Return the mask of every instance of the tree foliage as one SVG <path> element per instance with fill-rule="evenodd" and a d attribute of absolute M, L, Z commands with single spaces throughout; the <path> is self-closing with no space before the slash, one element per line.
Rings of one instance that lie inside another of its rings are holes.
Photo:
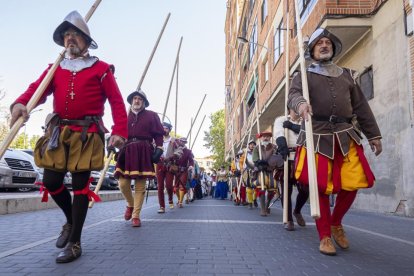
<path fill-rule="evenodd" d="M 219 169 L 222 165 L 226 167 L 228 166 L 225 160 L 225 116 L 224 109 L 222 109 L 210 115 L 211 124 L 208 131 L 206 131 L 204 139 L 205 143 L 204 146 L 212 151 L 214 163 L 212 168 Z"/>

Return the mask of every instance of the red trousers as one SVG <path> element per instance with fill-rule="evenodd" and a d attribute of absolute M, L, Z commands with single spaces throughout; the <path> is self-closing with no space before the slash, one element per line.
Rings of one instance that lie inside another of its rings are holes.
<path fill-rule="evenodd" d="M 237 194 L 238 192 L 237 185 L 234 189 L 236 195 L 235 200 L 236 202 L 245 203 L 246 201 L 246 187 L 242 185 L 240 185 L 240 200 L 237 199 Z"/>
<path fill-rule="evenodd" d="M 181 172 L 177 173 L 176 178 L 175 185 L 175 189 L 177 193 L 180 190 L 182 190 L 186 192 L 186 185 L 188 177 L 188 175 L 187 171 L 183 171 L 185 172 Z"/>
<path fill-rule="evenodd" d="M 319 235 L 320 241 L 325 237 L 331 237 L 331 226 L 337 226 L 341 225 L 343 218 L 352 205 L 355 199 L 357 194 L 357 190 L 351 191 L 340 190 L 336 198 L 334 209 L 331 216 L 329 200 L 329 196 L 323 193 L 319 193 L 319 197 L 320 211 L 321 217 L 316 220 L 316 224 Z"/>
<path fill-rule="evenodd" d="M 158 189 L 158 198 L 160 207 L 165 208 L 164 190 L 165 186 L 167 190 L 169 204 L 173 204 L 173 185 L 174 175 L 167 170 L 166 166 L 158 164 L 156 173 Z"/>

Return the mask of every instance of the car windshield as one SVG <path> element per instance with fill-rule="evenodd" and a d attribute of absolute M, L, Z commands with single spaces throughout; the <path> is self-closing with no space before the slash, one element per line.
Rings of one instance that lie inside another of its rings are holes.
<path fill-rule="evenodd" d="M 115 172 L 115 165 L 109 165 L 108 170 L 108 172 L 113 173 Z"/>

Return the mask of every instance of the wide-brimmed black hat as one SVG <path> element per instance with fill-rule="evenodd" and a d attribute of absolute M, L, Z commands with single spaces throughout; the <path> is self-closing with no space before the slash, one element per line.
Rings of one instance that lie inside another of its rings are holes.
<path fill-rule="evenodd" d="M 148 107 L 149 105 L 149 101 L 148 101 L 146 96 L 144 92 L 141 90 L 137 91 L 135 91 L 130 94 L 127 98 L 127 102 L 131 105 L 132 105 L 132 100 L 134 96 L 139 96 L 144 99 L 145 105 L 145 107 Z"/>
<path fill-rule="evenodd" d="M 89 44 L 89 49 L 97 49 L 98 47 L 97 43 L 91 37 L 89 29 L 86 22 L 82 16 L 77 11 L 73 11 L 65 17 L 63 22 L 57 27 L 53 34 L 53 40 L 60 46 L 64 47 L 64 41 L 63 34 L 67 29 L 72 28 L 82 33 Z"/>

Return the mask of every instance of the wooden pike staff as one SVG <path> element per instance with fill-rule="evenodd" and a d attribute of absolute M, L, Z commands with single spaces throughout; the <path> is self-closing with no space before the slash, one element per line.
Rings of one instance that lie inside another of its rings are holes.
<path fill-rule="evenodd" d="M 190 150 L 192 150 L 194 146 L 199 133 L 206 117 L 206 115 L 204 115 L 203 119 L 197 132 L 193 142 L 191 146 Z"/>
<path fill-rule="evenodd" d="M 178 68 L 178 63 L 180 51 L 183 39 L 183 37 L 181 37 L 179 44 L 179 45 L 178 49 L 174 66 L 173 73 L 171 77 L 169 88 L 165 104 L 163 113 L 162 122 L 164 121 L 167 107 L 168 105 L 170 94 L 174 77 L 176 70 L 177 66 Z M 177 73 L 178 75 L 178 72 Z"/>
<path fill-rule="evenodd" d="M 52 66 L 48 71 L 48 72 L 31 98 L 26 106 L 27 112 L 29 114 L 36 107 L 38 102 L 52 79 L 54 74 L 64 57 L 66 49 L 65 49 L 61 51 L 58 57 Z M 7 149 L 17 134 L 19 130 L 24 124 L 24 118 L 20 116 L 16 121 L 11 128 L 4 140 L 1 144 L 0 149 L 0 158 L 2 158 Z M 96 0 L 84 18 L 87 23 L 99 5 L 102 0 Z"/>
<path fill-rule="evenodd" d="M 236 199 L 240 200 L 240 191 L 242 180 L 242 176 L 241 174 L 240 178 L 237 185 L 237 192 Z M 247 159 L 247 147 L 245 152 L 243 160 L 243 164 L 245 164 Z M 252 129 L 253 128 L 250 128 L 248 137 L 247 142 L 248 143 L 249 143 L 251 135 Z M 242 142 L 240 148 L 242 149 L 243 144 Z M 239 168 L 241 169 L 241 173 L 242 175 L 242 172 L 243 168 Z M 248 144 L 246 145 L 248 146 Z"/>
<path fill-rule="evenodd" d="M 234 125 L 232 120 L 231 131 L 231 150 L 234 164 L 236 169 L 237 169 L 236 159 L 233 142 L 234 134 L 233 136 L 234 130 Z M 229 174 L 228 180 L 230 187 L 230 199 L 232 202 L 233 198 L 233 183 L 232 179 Z M 238 182 L 238 178 L 236 176 L 236 183 Z M 231 166 L 230 169 L 231 171 Z M 236 196 L 237 198 L 237 195 Z"/>
<path fill-rule="evenodd" d="M 139 91 L 151 63 L 154 55 L 164 31 L 170 17 L 171 13 L 168 13 L 168 14 L 161 31 L 154 46 L 145 68 L 142 74 L 137 87 L 136 91 Z M 101 172 L 100 177 L 94 191 L 96 193 L 94 194 L 98 194 L 103 182 L 110 163 L 115 153 L 115 149 L 113 148 L 109 148 L 109 154 L 104 166 L 103 170 Z M 94 204 L 94 200 L 92 199 L 89 203 L 89 208 L 92 208 Z"/>
<path fill-rule="evenodd" d="M 189 136 L 192 130 L 194 124 L 198 116 L 200 110 L 202 106 L 207 95 L 208 94 L 205 94 L 198 110 L 194 119 L 194 120 L 191 121 L 191 124 L 190 129 L 186 137 L 188 139 Z M 191 144 L 190 142 L 189 144 Z"/>
<path fill-rule="evenodd" d="M 313 136 L 312 121 L 311 115 L 309 113 L 308 118 L 304 118 L 305 120 L 307 160 L 309 176 L 309 192 L 311 215 L 314 219 L 320 218 L 320 211 L 317 182 L 316 167 Z M 304 53 L 302 31 L 301 26 L 301 22 L 297 0 L 295 0 L 295 8 L 297 27 L 298 44 L 301 73 L 302 86 L 303 96 L 309 105 L 310 101 L 307 76 L 306 71 Z"/>
<path fill-rule="evenodd" d="M 285 51 L 285 108 L 285 116 L 287 119 L 289 114 L 287 107 L 288 96 L 289 92 L 290 72 L 290 61 L 289 56 L 290 58 L 289 39 L 289 23 L 290 19 L 289 14 L 289 1 L 287 0 L 286 3 L 286 37 L 285 42 L 286 40 Z M 290 153 L 288 153 L 287 159 L 284 163 L 283 184 L 283 223 L 287 224 L 288 220 L 288 186 L 289 176 L 288 178 L 289 170 L 289 157 Z M 288 128 L 284 128 L 284 135 L 287 141 L 289 140 L 289 132 Z"/>
<path fill-rule="evenodd" d="M 256 88 L 255 95 L 256 99 L 255 106 L 256 116 L 257 134 L 260 134 L 259 113 L 258 109 L 259 107 L 258 102 L 259 100 L 258 95 L 259 97 L 258 92 Z M 264 180 L 265 180 L 264 176 L 263 171 L 260 171 L 261 189 L 262 193 L 265 189 L 264 188 Z M 259 141 L 258 145 L 259 153 L 259 159 L 262 159 L 262 153 L 260 141 Z M 257 82 L 256 69 L 255 69 L 254 73 L 255 83 Z M 255 85 L 257 85 L 256 83 Z"/>
<path fill-rule="evenodd" d="M 178 87 L 179 69 L 179 59 L 178 57 L 176 71 L 177 71 L 176 76 L 176 93 L 175 110 L 175 123 L 174 127 L 175 139 L 177 136 L 177 127 L 178 123 L 177 119 L 178 113 Z"/>

